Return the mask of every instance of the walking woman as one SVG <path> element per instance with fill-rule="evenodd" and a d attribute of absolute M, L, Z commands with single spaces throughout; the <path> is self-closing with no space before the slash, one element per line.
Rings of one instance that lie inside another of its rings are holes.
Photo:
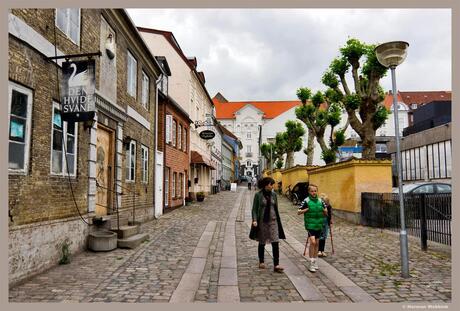
<path fill-rule="evenodd" d="M 326 194 L 323 193 L 319 195 L 327 209 L 327 216 L 324 221 L 323 229 L 319 240 L 319 246 L 318 257 L 327 257 L 327 255 L 324 251 L 326 242 L 329 232 L 332 221 L 332 207 L 330 203 L 330 201 Z"/>
<path fill-rule="evenodd" d="M 317 264 L 317 260 L 319 248 L 319 240 L 323 229 L 325 216 L 327 215 L 327 210 L 322 201 L 318 196 L 318 188 L 316 185 L 310 184 L 308 188 L 308 197 L 303 201 L 301 206 L 298 211 L 298 215 L 304 214 L 304 221 L 305 227 L 308 233 L 308 237 L 310 245 L 309 252 L 310 262 L 309 271 L 316 272 L 319 268 Z"/>
<path fill-rule="evenodd" d="M 284 268 L 279 265 L 279 239 L 285 239 L 285 237 L 278 210 L 278 203 L 276 194 L 272 191 L 275 181 L 269 177 L 265 177 L 259 180 L 258 185 L 259 191 L 255 193 L 252 210 L 252 225 L 250 234 L 250 238 L 259 242 L 258 248 L 259 266 L 260 270 L 266 268 L 264 261 L 265 244 L 271 243 L 273 256 L 274 272 L 281 273 L 283 272 Z"/>

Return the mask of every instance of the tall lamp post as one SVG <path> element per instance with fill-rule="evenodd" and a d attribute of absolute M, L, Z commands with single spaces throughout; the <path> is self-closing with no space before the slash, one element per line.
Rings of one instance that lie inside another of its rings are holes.
<path fill-rule="evenodd" d="M 274 163 L 273 165 L 272 152 L 272 148 L 274 143 L 274 139 L 272 138 L 268 138 L 267 141 L 270 145 L 270 175 L 273 179 L 273 167 Z"/>
<path fill-rule="evenodd" d="M 392 41 L 394 42 L 389 42 L 379 45 L 374 49 L 379 63 L 391 70 L 392 84 L 393 104 L 395 128 L 396 150 L 396 157 L 398 177 L 399 198 L 400 206 L 400 220 L 401 224 L 400 239 L 401 269 L 402 277 L 407 278 L 409 277 L 408 246 L 407 233 L 405 225 L 404 202 L 404 197 L 402 183 L 401 164 L 400 141 L 398 110 L 396 87 L 395 68 L 405 60 L 407 53 L 408 43 L 403 41 Z"/>

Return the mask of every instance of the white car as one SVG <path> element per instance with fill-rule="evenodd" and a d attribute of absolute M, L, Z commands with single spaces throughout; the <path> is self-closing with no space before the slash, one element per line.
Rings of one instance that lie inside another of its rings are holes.
<path fill-rule="evenodd" d="M 450 193 L 452 192 L 451 185 L 446 183 L 434 182 L 418 182 L 420 183 L 403 184 L 403 193 L 406 194 L 418 194 L 427 193 L 431 194 L 434 193 Z M 399 187 L 393 188 L 393 193 L 399 193 L 399 188 L 397 188 Z"/>

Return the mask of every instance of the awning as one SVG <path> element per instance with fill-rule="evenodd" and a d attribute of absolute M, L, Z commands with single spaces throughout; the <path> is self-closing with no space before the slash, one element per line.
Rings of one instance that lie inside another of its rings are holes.
<path fill-rule="evenodd" d="M 191 164 L 199 164 L 207 166 L 214 170 L 216 170 L 216 168 L 212 163 L 212 162 L 205 157 L 200 154 L 199 152 L 191 150 Z"/>

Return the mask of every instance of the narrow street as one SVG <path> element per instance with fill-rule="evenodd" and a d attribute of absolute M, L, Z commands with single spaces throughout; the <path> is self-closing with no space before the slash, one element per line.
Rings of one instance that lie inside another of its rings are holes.
<path fill-rule="evenodd" d="M 302 217 L 297 216 L 295 207 L 283 197 L 279 199 L 281 216 L 287 239 L 280 244 L 280 264 L 286 268 L 283 274 L 274 273 L 270 255 L 271 245 L 266 248 L 267 270 L 258 270 L 257 243 L 248 238 L 251 219 L 251 207 L 254 192 L 240 186 L 237 192 L 223 192 L 207 197 L 204 202 L 180 208 L 142 226 L 142 231 L 149 233 L 150 238 L 135 250 L 119 249 L 106 253 L 84 252 L 73 256 L 70 264 L 57 266 L 9 290 L 9 302 L 423 302 L 451 302 L 451 257 L 449 253 L 430 245 L 428 252 L 421 252 L 418 239 L 410 239 L 410 266 L 411 278 L 406 280 L 399 277 L 399 235 L 377 229 L 353 225 L 338 219 L 334 219 L 333 232 L 335 255 L 331 253 L 330 238 L 325 246 L 329 257 L 319 260 L 320 271 L 314 273 L 308 272 L 306 259 L 302 256 L 305 239 Z"/>

